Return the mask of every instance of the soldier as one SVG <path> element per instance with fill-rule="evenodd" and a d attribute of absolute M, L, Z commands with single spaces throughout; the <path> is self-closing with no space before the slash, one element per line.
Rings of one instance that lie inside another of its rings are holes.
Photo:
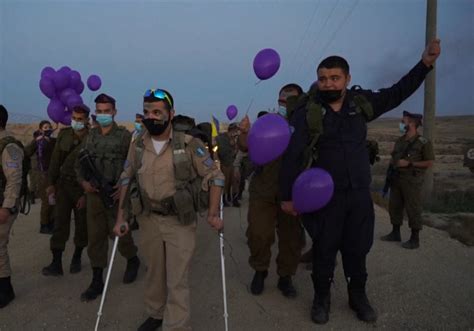
<path fill-rule="evenodd" d="M 132 134 L 132 141 L 134 141 L 143 131 L 143 123 L 142 123 L 144 118 L 142 114 L 137 113 L 135 116 L 134 129 L 133 133 Z"/>
<path fill-rule="evenodd" d="M 297 214 L 293 207 L 292 194 L 293 183 L 305 167 L 318 167 L 326 170 L 332 177 L 334 184 L 333 196 L 326 206 L 314 212 L 302 214 L 304 225 L 313 240 L 313 272 L 312 277 L 315 294 L 311 311 L 311 318 L 315 323 L 324 324 L 329 321 L 330 301 L 330 289 L 333 277 L 337 252 L 341 251 L 344 271 L 348 284 L 349 304 L 361 321 L 373 322 L 378 318 L 366 295 L 366 283 L 367 279 L 366 258 L 373 244 L 374 224 L 374 210 L 369 188 L 371 179 L 369 157 L 366 145 L 367 123 L 396 107 L 413 93 L 420 86 L 440 54 L 440 40 L 433 40 L 427 46 L 420 61 L 397 83 L 390 87 L 377 91 L 348 89 L 351 78 L 347 61 L 339 56 L 331 56 L 323 60 L 317 67 L 318 88 L 314 97 L 306 98 L 296 109 L 290 121 L 291 125 L 294 129 L 289 145 L 283 157 L 280 179 L 280 192 L 282 199 L 282 209 L 289 214 Z"/>
<path fill-rule="evenodd" d="M 237 199 L 238 192 L 238 188 L 235 184 L 233 173 L 233 164 L 236 154 L 235 138 L 238 133 L 238 126 L 233 123 L 228 126 L 228 131 L 220 134 L 216 138 L 216 143 L 218 147 L 217 152 L 221 167 L 221 169 L 225 177 L 224 200 L 224 206 L 226 207 L 230 206 L 229 201 L 235 207 L 241 207 Z M 233 191 L 234 195 L 231 195 Z"/>
<path fill-rule="evenodd" d="M 392 155 L 391 163 L 395 168 L 396 172 L 391 184 L 390 190 L 389 209 L 390 217 L 393 229 L 391 233 L 381 238 L 381 240 L 401 242 L 400 228 L 403 222 L 404 209 L 406 210 L 411 231 L 411 238 L 401 246 L 408 249 L 415 249 L 419 247 L 419 233 L 422 228 L 422 188 L 425 170 L 433 166 L 434 158 L 432 143 L 418 133 L 418 129 L 422 124 L 422 115 L 404 111 L 402 120 L 400 123 L 400 132 L 404 134 L 396 141 Z"/>
<path fill-rule="evenodd" d="M 249 190 L 248 225 L 246 234 L 250 251 L 249 264 L 255 271 L 251 284 L 251 294 L 260 295 L 264 289 L 264 281 L 267 276 L 271 258 L 271 247 L 275 241 L 275 230 L 278 236 L 277 272 L 279 276 L 277 287 L 285 297 L 296 297 L 297 292 L 292 282 L 292 276 L 295 275 L 301 254 L 302 244 L 301 240 L 303 229 L 298 218 L 284 213 L 281 209 L 278 188 L 278 179 L 281 162 L 281 158 L 262 166 L 256 167 L 255 172 L 250 181 Z M 279 114 L 286 118 L 286 98 L 293 96 L 299 96 L 302 92 L 301 87 L 295 84 L 289 84 L 280 89 L 278 102 L 280 107 Z M 264 116 L 265 112 L 261 112 L 258 116 Z M 243 132 L 248 131 L 244 127 Z M 240 141 L 246 140 L 240 137 Z"/>
<path fill-rule="evenodd" d="M 120 128 L 113 120 L 117 112 L 115 105 L 115 99 L 105 94 L 101 94 L 95 98 L 98 127 L 90 130 L 80 147 L 86 150 L 93 156 L 95 166 L 103 179 L 111 185 L 117 184 L 126 158 L 131 139 L 131 133 L 124 128 Z M 113 208 L 106 208 L 98 192 L 103 188 L 95 187 L 85 177 L 78 158 L 76 160 L 75 169 L 78 180 L 86 194 L 87 210 L 88 254 L 93 271 L 92 283 L 81 296 L 81 301 L 89 301 L 94 300 L 103 292 L 103 269 L 107 266 L 108 240 L 112 233 L 118 207 L 116 203 Z M 122 283 L 132 283 L 136 278 L 140 262 L 137 256 L 137 250 L 130 233 L 120 239 L 118 246 L 119 253 L 127 259 L 127 264 Z M 113 199 L 118 199 L 119 189 L 113 195 Z"/>
<path fill-rule="evenodd" d="M 0 180 L 0 201 L 1 205 L 0 212 L 0 308 L 4 308 L 16 297 L 11 282 L 11 271 L 8 253 L 8 243 L 10 231 L 14 221 L 18 214 L 19 201 L 22 182 L 22 165 L 24 154 L 20 143 L 9 133 L 5 129 L 8 119 L 8 112 L 4 106 L 0 104 L 0 149 L 1 157 Z"/>
<path fill-rule="evenodd" d="M 141 244 L 148 269 L 145 281 L 145 302 L 147 313 L 150 317 L 139 327 L 140 331 L 157 330 L 163 323 L 163 330 L 191 330 L 188 273 L 191 260 L 195 248 L 197 211 L 201 211 L 199 197 L 206 196 L 209 204 L 208 223 L 217 230 L 222 229 L 223 223 L 218 214 L 220 196 L 224 185 L 224 178 L 201 141 L 181 131 L 173 130 L 171 123 L 174 115 L 173 98 L 166 90 L 146 90 L 144 97 L 144 125 L 147 129 L 143 136 L 131 144 L 121 179 L 122 185 L 119 212 L 114 230 L 116 235 L 123 236 L 120 229 L 124 224 L 128 228 L 123 210 L 127 187 L 131 178 L 135 177 L 139 184 L 143 211 L 138 218 L 143 231 Z"/>
<path fill-rule="evenodd" d="M 46 193 L 46 189 L 48 185 L 47 181 L 48 171 L 53 150 L 57 139 L 50 136 L 53 132 L 51 123 L 45 120 L 40 122 L 38 130 L 36 131 L 32 142 L 25 147 L 25 156 L 30 158 L 35 155 L 36 164 L 32 165 L 32 177 L 36 183 L 36 196 L 40 197 L 41 201 L 40 222 L 40 233 L 45 234 L 53 234 L 54 222 L 53 216 L 54 207 L 50 202 Z"/>
<path fill-rule="evenodd" d="M 87 228 L 86 211 L 85 207 L 86 201 L 84 191 L 78 182 L 74 167 L 78 154 L 80 145 L 87 135 L 88 131 L 88 125 L 90 109 L 84 105 L 80 105 L 73 108 L 72 114 L 71 127 L 65 128 L 59 132 L 48 172 L 48 181 L 47 196 L 54 196 L 56 200 L 55 215 L 55 224 L 53 234 L 50 240 L 50 247 L 53 257 L 51 264 L 41 270 L 44 276 L 56 276 L 63 275 L 62 260 L 62 254 L 65 249 L 65 245 L 69 237 L 70 233 L 71 211 L 74 211 L 75 230 L 74 239 L 75 249 L 70 266 L 70 273 L 78 273 L 81 269 L 81 257 L 83 248 L 87 246 Z"/>

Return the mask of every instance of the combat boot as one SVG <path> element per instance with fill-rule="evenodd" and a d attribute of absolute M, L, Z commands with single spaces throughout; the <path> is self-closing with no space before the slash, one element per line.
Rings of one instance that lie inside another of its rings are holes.
<path fill-rule="evenodd" d="M 127 264 L 123 279 L 123 283 L 127 284 L 131 283 L 135 281 L 137 276 L 139 267 L 140 265 L 140 261 L 138 257 L 134 256 L 127 261 Z"/>
<path fill-rule="evenodd" d="M 45 276 L 59 276 L 63 275 L 62 260 L 62 251 L 60 250 L 54 249 L 52 250 L 53 258 L 51 264 L 46 267 L 45 266 L 42 270 L 42 274 Z"/>
<path fill-rule="evenodd" d="M 83 247 L 76 247 L 71 261 L 70 268 L 70 273 L 73 274 L 80 272 L 82 268 L 81 262 L 81 258 Z"/>
<path fill-rule="evenodd" d="M 10 277 L 3 277 L 5 278 L 0 278 L 0 308 L 4 308 L 6 306 L 15 298 L 15 294 L 12 286 Z"/>
<path fill-rule="evenodd" d="M 240 208 L 240 206 L 241 206 L 239 201 L 238 200 L 238 194 L 236 194 L 232 199 L 232 206 L 235 207 Z"/>
<path fill-rule="evenodd" d="M 83 301 L 87 302 L 95 300 L 98 296 L 102 294 L 104 288 L 103 277 L 103 269 L 101 268 L 93 268 L 93 277 L 92 282 L 85 292 L 84 291 L 81 295 L 81 301 Z"/>
<path fill-rule="evenodd" d="M 319 324 L 325 324 L 329 321 L 330 303 L 330 288 L 332 280 L 331 278 L 321 279 L 317 278 L 314 274 L 312 274 L 313 284 L 315 293 L 312 307 L 311 312 L 311 318 L 314 323 Z"/>
<path fill-rule="evenodd" d="M 377 320 L 377 316 L 375 312 L 371 306 L 365 291 L 365 281 L 359 280 L 351 279 L 348 285 L 349 303 L 350 308 L 356 312 L 359 319 L 365 322 L 374 322 Z"/>
<path fill-rule="evenodd" d="M 229 195 L 225 194 L 223 196 L 223 206 L 225 207 L 229 207 L 230 205 L 228 200 L 228 196 Z"/>
<path fill-rule="evenodd" d="M 412 231 L 411 236 L 409 240 L 402 244 L 402 247 L 408 249 L 415 249 L 419 248 L 419 230 L 413 230 L 412 228 Z"/>
<path fill-rule="evenodd" d="M 142 323 L 138 329 L 138 331 L 154 331 L 161 327 L 163 320 L 161 319 L 157 319 L 150 317 L 143 323 Z"/>
<path fill-rule="evenodd" d="M 292 279 L 291 276 L 286 276 L 284 277 L 280 277 L 277 285 L 278 289 L 282 292 L 283 296 L 287 297 L 288 298 L 293 298 L 297 296 L 297 292 L 295 288 L 292 283 Z"/>
<path fill-rule="evenodd" d="M 396 242 L 400 242 L 401 241 L 400 226 L 401 225 L 393 225 L 393 228 L 391 233 L 382 237 L 381 238 L 382 241 Z"/>
<path fill-rule="evenodd" d="M 251 293 L 254 295 L 259 295 L 263 292 L 264 288 L 264 282 L 265 278 L 269 275 L 267 270 L 264 271 L 256 271 L 254 275 L 253 279 L 251 283 Z"/>

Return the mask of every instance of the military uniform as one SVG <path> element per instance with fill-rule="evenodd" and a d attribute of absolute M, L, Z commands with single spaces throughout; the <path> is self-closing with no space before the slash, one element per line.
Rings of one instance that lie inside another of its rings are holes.
<path fill-rule="evenodd" d="M 250 181 L 249 192 L 248 225 L 246 233 L 248 240 L 248 244 L 250 251 L 249 264 L 256 272 L 264 272 L 266 278 L 266 273 L 270 265 L 271 255 L 271 247 L 275 240 L 275 229 L 278 236 L 278 253 L 276 261 L 277 267 L 277 272 L 280 277 L 280 281 L 291 281 L 291 276 L 295 275 L 301 254 L 303 244 L 301 239 L 303 230 L 299 218 L 286 214 L 281 210 L 278 187 L 278 179 L 281 163 L 281 158 L 263 166 L 257 167 Z M 255 277 L 252 285 L 252 293 L 258 294 L 264 289 L 257 285 Z M 285 293 L 291 296 L 297 295 L 293 288 L 291 293 Z"/>
<path fill-rule="evenodd" d="M 10 134 L 3 130 L 0 130 L 0 144 L 4 146 L 1 155 L 0 182 L 0 199 L 1 207 L 9 209 L 13 212 L 6 221 L 5 223 L 0 223 L 0 308 L 5 307 L 15 296 L 10 280 L 11 270 L 8 252 L 8 244 L 10 231 L 13 224 L 18 215 L 18 211 L 14 212 L 14 208 L 18 208 L 22 181 L 22 164 L 24 156 L 23 150 L 15 141 Z"/>
<path fill-rule="evenodd" d="M 389 211 L 392 224 L 401 226 L 403 221 L 403 211 L 406 210 L 410 228 L 414 230 L 422 230 L 422 220 L 421 216 L 422 208 L 422 196 L 421 192 L 426 169 L 410 166 L 397 169 L 397 173 L 393 179 L 390 190 Z M 401 158 L 411 162 L 427 161 L 435 158 L 431 142 L 418 134 L 408 140 L 405 135 L 397 139 L 392 155 L 392 164 L 396 165 Z"/>
<path fill-rule="evenodd" d="M 116 185 L 122 171 L 131 139 L 131 133 L 124 128 L 121 128 L 114 122 L 111 129 L 106 135 L 102 135 L 101 128 L 94 128 L 90 130 L 88 135 L 81 145 L 80 149 L 83 148 L 89 151 L 94 159 L 95 167 L 108 183 L 112 185 Z M 118 203 L 113 208 L 107 209 L 98 193 L 86 193 L 87 207 L 88 254 L 94 273 L 94 279 L 97 285 L 102 282 L 102 270 L 107 266 L 108 244 L 109 237 L 113 237 L 113 229 L 117 213 Z M 130 233 L 119 239 L 118 246 L 119 253 L 128 260 L 126 275 L 130 268 L 138 269 L 139 261 L 137 257 L 137 249 Z M 82 172 L 79 159 L 76 159 L 75 170 L 79 182 L 87 181 Z M 124 282 L 126 283 L 134 281 L 136 277 L 136 269 L 133 277 L 124 276 Z M 96 286 L 101 294 L 103 286 Z M 83 301 L 88 299 L 83 296 Z"/>
<path fill-rule="evenodd" d="M 34 154 L 36 160 L 35 165 L 32 165 L 32 177 L 36 185 L 36 190 L 35 195 L 41 199 L 40 223 L 42 229 L 42 233 L 52 233 L 54 222 L 53 216 L 54 214 L 54 206 L 49 204 L 48 195 L 47 197 L 46 189 L 48 185 L 48 170 L 52 153 L 54 149 L 56 138 L 49 137 L 50 141 L 41 141 L 44 145 L 40 152 L 38 145 L 39 142 L 35 139 L 25 147 L 25 155 L 31 158 Z"/>
<path fill-rule="evenodd" d="M 190 262 L 194 252 L 196 239 L 196 200 L 191 201 L 189 196 L 183 193 L 182 186 L 187 187 L 187 183 L 179 182 L 176 178 L 202 178 L 202 188 L 208 191 L 208 182 L 219 180 L 223 184 L 224 177 L 215 165 L 204 145 L 200 140 L 180 132 L 174 131 L 159 153 L 155 151 L 152 140 L 148 132 L 131 144 L 121 181 L 125 186 L 136 173 L 144 209 L 143 213 L 138 217 L 142 234 L 140 246 L 148 268 L 145 280 L 145 302 L 147 314 L 156 320 L 163 320 L 163 330 L 191 330 L 190 321 L 190 305 L 188 275 Z M 177 202 L 182 206 L 176 206 Z"/>
<path fill-rule="evenodd" d="M 53 254 L 53 264 L 43 270 L 43 274 L 56 274 L 55 271 L 62 275 L 61 254 L 65 249 L 65 244 L 69 238 L 70 232 L 71 212 L 74 211 L 74 221 L 75 225 L 74 242 L 76 248 L 71 268 L 71 272 L 78 272 L 80 269 L 80 262 L 82 249 L 87 246 L 87 229 L 86 208 L 77 209 L 76 206 L 81 196 L 85 198 L 84 191 L 78 181 L 74 167 L 79 151 L 79 146 L 86 135 L 82 136 L 78 136 L 72 128 L 65 128 L 59 132 L 48 172 L 48 178 L 49 186 L 55 186 L 56 190 L 55 223 L 53 234 L 50 240 L 50 247 Z"/>

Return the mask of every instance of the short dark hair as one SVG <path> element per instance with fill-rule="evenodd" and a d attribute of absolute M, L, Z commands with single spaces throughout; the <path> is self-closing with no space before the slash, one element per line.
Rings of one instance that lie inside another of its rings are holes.
<path fill-rule="evenodd" d="M 78 113 L 82 114 L 86 114 L 86 117 L 88 117 L 90 112 L 90 108 L 83 104 L 80 105 L 77 105 L 73 107 L 72 111 Z"/>
<path fill-rule="evenodd" d="M 279 94 L 280 94 L 284 91 L 296 90 L 298 96 L 302 94 L 303 93 L 303 89 L 297 84 L 295 83 L 291 83 L 284 86 L 280 89 Z"/>
<path fill-rule="evenodd" d="M 156 98 L 152 93 L 150 96 L 144 97 L 144 102 L 154 102 L 163 101 L 166 107 L 166 109 L 170 111 L 173 107 L 174 103 L 174 100 L 172 96 L 168 91 L 164 89 L 159 89 L 165 92 L 167 94 L 171 101 L 171 105 L 166 99 L 162 99 Z"/>
<path fill-rule="evenodd" d="M 8 112 L 6 108 L 2 105 L 0 103 L 0 128 L 4 129 L 5 128 L 8 121 Z"/>
<path fill-rule="evenodd" d="M 39 127 L 37 128 L 41 129 L 43 126 L 43 125 L 47 124 L 51 125 L 51 122 L 47 120 L 43 120 L 39 123 Z"/>
<path fill-rule="evenodd" d="M 112 97 L 104 93 L 100 93 L 95 99 L 94 102 L 97 103 L 108 103 L 112 104 L 115 109 L 116 101 L 113 97 Z"/>
<path fill-rule="evenodd" d="M 321 69 L 322 68 L 330 69 L 339 68 L 347 75 L 349 74 L 350 70 L 348 62 L 343 58 L 339 56 L 330 56 L 326 58 L 318 65 L 317 70 Z"/>
<path fill-rule="evenodd" d="M 257 114 L 257 118 L 259 118 L 269 113 L 267 112 L 269 111 L 261 111 Z"/>

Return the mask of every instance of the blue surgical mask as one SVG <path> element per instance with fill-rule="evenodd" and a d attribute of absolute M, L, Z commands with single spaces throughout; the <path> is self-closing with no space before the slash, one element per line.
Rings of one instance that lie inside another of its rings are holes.
<path fill-rule="evenodd" d="M 279 106 L 278 110 L 278 114 L 284 117 L 287 117 L 287 111 L 286 107 L 282 106 Z"/>
<path fill-rule="evenodd" d="M 137 132 L 142 132 L 143 128 L 143 125 L 142 127 L 141 123 L 136 122 L 134 123 L 135 129 Z"/>
<path fill-rule="evenodd" d="M 406 123 L 401 122 L 400 121 L 399 126 L 400 133 L 404 134 L 408 131 L 408 127 L 404 124 Z"/>
<path fill-rule="evenodd" d="M 74 120 L 71 120 L 71 126 L 74 131 L 79 131 L 83 129 L 84 129 L 85 126 L 83 122 L 79 122 Z"/>
<path fill-rule="evenodd" d="M 107 127 L 111 125 L 113 121 L 113 116 L 110 114 L 97 114 L 96 116 L 96 120 L 102 128 L 103 127 Z"/>

